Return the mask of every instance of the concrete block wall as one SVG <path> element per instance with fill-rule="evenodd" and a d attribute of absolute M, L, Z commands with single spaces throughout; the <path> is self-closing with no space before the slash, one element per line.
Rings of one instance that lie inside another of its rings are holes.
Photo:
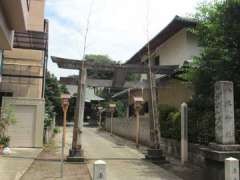
<path fill-rule="evenodd" d="M 113 133 L 127 139 L 135 141 L 136 133 L 136 120 L 133 118 L 125 119 L 127 118 L 113 118 Z M 175 140 L 173 139 L 161 138 L 161 148 L 165 154 L 180 160 L 180 152 L 181 154 L 180 145 L 181 147 L 180 141 Z M 189 154 L 189 161 L 195 164 L 200 166 L 204 166 L 205 164 L 204 156 L 203 151 L 199 150 L 204 146 L 202 146 L 198 144 L 193 144 L 189 143 L 189 148 L 188 146 Z M 147 116 L 141 116 L 140 119 L 140 137 L 139 139 L 141 144 L 148 146 L 150 145 L 150 135 L 149 120 Z M 106 121 L 105 127 L 107 131 L 110 131 L 111 124 L 110 123 L 110 118 L 107 118 Z"/>
<path fill-rule="evenodd" d="M 113 132 L 118 135 L 126 138 L 131 140 L 135 140 L 136 136 L 136 119 L 131 117 L 132 118 L 126 119 L 128 118 L 113 118 Z M 149 145 L 150 140 L 149 133 L 150 135 L 149 126 L 148 118 L 144 117 L 140 117 L 140 143 L 145 145 Z M 107 118 L 106 121 L 106 130 L 109 131 L 110 131 L 111 123 L 110 119 Z"/>

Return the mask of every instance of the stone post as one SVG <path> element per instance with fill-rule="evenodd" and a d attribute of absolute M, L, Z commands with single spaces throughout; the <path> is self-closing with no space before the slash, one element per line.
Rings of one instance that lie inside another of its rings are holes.
<path fill-rule="evenodd" d="M 225 160 L 225 180 L 239 180 L 239 160 L 231 157 L 226 159 Z"/>
<path fill-rule="evenodd" d="M 104 180 L 108 179 L 106 177 L 106 163 L 104 161 L 100 160 L 97 161 L 96 160 L 93 166 L 93 180 Z"/>
<path fill-rule="evenodd" d="M 54 112 L 53 116 L 53 120 L 51 125 L 52 131 L 56 126 L 56 113 Z"/>
<path fill-rule="evenodd" d="M 181 106 L 181 163 L 183 164 L 188 161 L 188 107 L 186 103 L 182 103 Z"/>
<path fill-rule="evenodd" d="M 110 124 L 111 122 L 110 127 L 110 134 L 112 137 L 113 133 L 113 112 L 111 112 L 111 115 Z"/>
<path fill-rule="evenodd" d="M 235 135 L 234 114 L 234 108 L 233 87 L 233 83 L 228 81 L 220 81 L 215 83 L 215 129 L 216 143 L 219 144 L 230 145 L 235 144 Z"/>

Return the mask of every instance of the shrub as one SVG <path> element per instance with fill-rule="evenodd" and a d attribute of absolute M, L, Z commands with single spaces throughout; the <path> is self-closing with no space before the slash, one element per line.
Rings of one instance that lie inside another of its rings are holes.
<path fill-rule="evenodd" d="M 206 144 L 206 145 L 210 142 L 214 142 L 215 138 L 215 133 L 214 135 L 215 129 L 215 125 L 214 108 L 214 104 L 209 100 L 199 97 L 195 97 L 193 100 L 189 101 L 188 105 L 189 109 L 188 116 L 188 130 L 189 142 L 201 144 Z"/>
<path fill-rule="evenodd" d="M 16 118 L 14 114 L 14 110 L 12 106 L 10 105 L 6 105 L 8 106 L 4 106 L 1 111 L 0 127 L 0 136 L 4 137 L 5 136 L 5 132 L 8 126 L 12 124 L 15 124 L 16 122 Z"/>
<path fill-rule="evenodd" d="M 1 137 L 0 138 L 0 145 L 4 145 L 2 146 L 7 147 L 9 146 L 10 137 L 8 136 L 3 136 Z"/>
<path fill-rule="evenodd" d="M 56 127 L 53 129 L 53 133 L 56 134 L 60 133 L 60 128 Z"/>
<path fill-rule="evenodd" d="M 167 138 L 173 139 L 180 140 L 181 128 L 181 115 L 179 111 L 174 107 L 167 105 L 160 105 L 159 108 L 159 119 L 161 134 L 162 137 Z"/>
<path fill-rule="evenodd" d="M 10 105 L 6 105 L 8 106 L 4 106 L 1 111 L 0 128 L 0 144 L 3 145 L 5 146 L 3 147 L 8 147 L 10 139 L 10 137 L 5 135 L 5 133 L 8 127 L 9 126 L 16 123 L 16 118 L 14 114 L 14 108 Z"/>

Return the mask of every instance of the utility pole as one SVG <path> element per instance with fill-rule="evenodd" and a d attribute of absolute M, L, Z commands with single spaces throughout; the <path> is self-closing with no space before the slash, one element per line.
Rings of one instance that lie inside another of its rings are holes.
<path fill-rule="evenodd" d="M 152 64 L 151 57 L 151 50 L 149 36 L 149 9 L 150 5 L 149 2 L 151 1 L 146 1 L 148 2 L 147 7 L 147 15 L 146 19 L 147 23 L 147 27 L 146 31 L 147 35 L 147 42 L 148 40 L 147 47 L 147 54 L 148 60 L 147 58 L 148 68 L 148 72 L 149 92 L 149 104 L 150 124 L 150 135 L 151 147 L 147 152 L 146 159 L 149 159 L 155 161 L 160 161 L 165 160 L 160 149 L 160 136 L 161 138 L 160 129 L 160 125 L 158 119 L 159 114 L 157 106 L 157 103 L 156 98 L 157 100 L 156 91 L 156 80 L 155 73 L 151 71 L 153 70 L 151 68 Z"/>
<path fill-rule="evenodd" d="M 69 150 L 69 155 L 68 160 L 71 161 L 76 161 L 76 160 L 81 162 L 84 161 L 83 154 L 82 141 L 81 143 L 83 123 L 84 119 L 85 101 L 86 82 L 87 76 L 87 70 L 83 62 L 82 66 L 79 71 L 78 96 L 76 101 L 76 105 L 74 117 L 74 127 L 73 132 L 72 149 Z M 87 41 L 89 30 L 90 21 L 92 10 L 94 4 L 94 0 L 92 0 L 90 6 L 87 19 L 86 27 L 84 35 L 83 52 L 83 59 L 85 60 L 86 51 L 87 45 Z"/>

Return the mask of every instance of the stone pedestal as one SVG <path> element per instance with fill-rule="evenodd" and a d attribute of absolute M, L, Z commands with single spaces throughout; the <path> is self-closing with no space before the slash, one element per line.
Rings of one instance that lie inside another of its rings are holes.
<path fill-rule="evenodd" d="M 159 163 L 166 162 L 166 159 L 163 155 L 162 150 L 158 149 L 149 149 L 148 148 L 147 153 L 145 156 L 146 159 L 151 161 L 155 163 Z"/>
<path fill-rule="evenodd" d="M 105 180 L 107 179 L 106 170 L 106 163 L 104 161 L 100 160 L 97 161 L 96 160 L 93 166 L 93 180 Z"/>
<path fill-rule="evenodd" d="M 225 180 L 239 180 L 239 160 L 237 159 L 235 159 L 231 157 L 226 159 L 225 160 Z"/>
<path fill-rule="evenodd" d="M 83 150 L 79 149 L 70 149 L 69 152 L 69 156 L 67 157 L 67 161 L 70 162 L 84 162 L 84 155 Z"/>
<path fill-rule="evenodd" d="M 235 131 L 234 112 L 234 108 L 233 87 L 233 83 L 228 81 L 220 81 L 215 84 L 215 133 L 216 143 L 210 143 L 208 147 L 209 148 L 205 148 L 201 149 L 205 152 L 205 158 L 211 160 L 217 161 L 220 162 L 224 162 L 225 159 L 231 157 L 240 158 L 240 145 L 236 145 L 235 142 Z"/>

